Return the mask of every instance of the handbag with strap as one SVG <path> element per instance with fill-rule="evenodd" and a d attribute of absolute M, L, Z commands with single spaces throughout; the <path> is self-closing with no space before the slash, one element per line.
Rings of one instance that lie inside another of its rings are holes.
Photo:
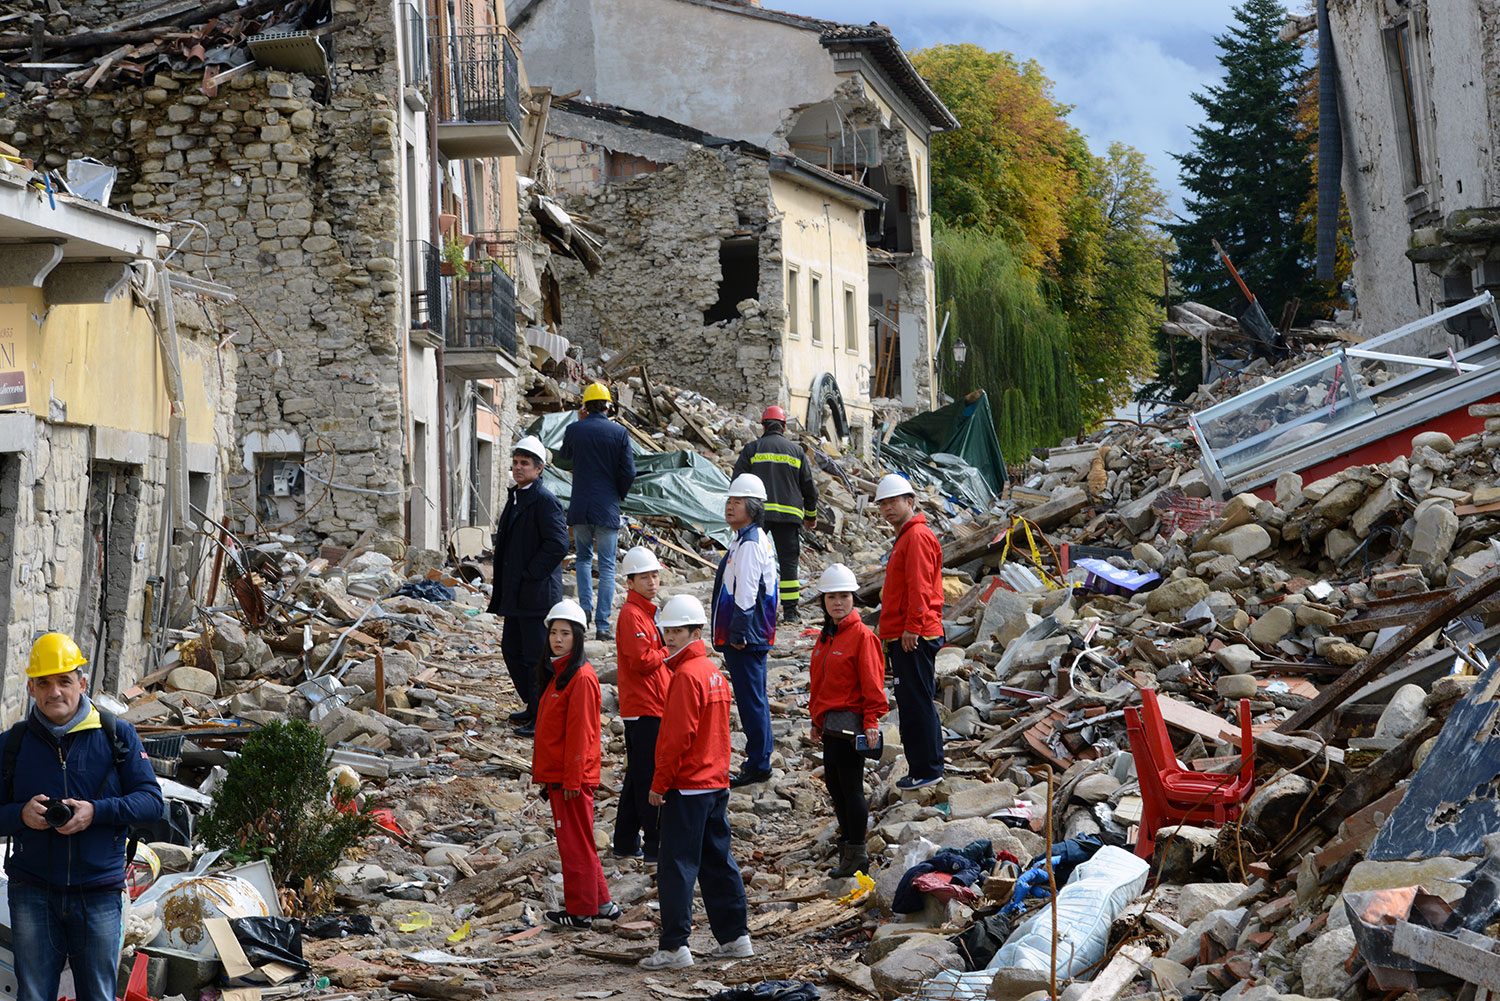
<path fill-rule="evenodd" d="M 860 714 L 850 710 L 833 710 L 824 714 L 822 726 L 823 736 L 852 741 L 863 733 L 862 718 Z"/>

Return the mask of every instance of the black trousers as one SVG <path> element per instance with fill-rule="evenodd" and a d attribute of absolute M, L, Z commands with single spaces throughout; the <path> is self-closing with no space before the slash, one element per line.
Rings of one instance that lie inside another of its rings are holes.
<path fill-rule="evenodd" d="M 917 779 L 939 778 L 944 774 L 945 766 L 941 727 L 936 709 L 935 656 L 942 643 L 940 639 L 919 639 L 911 652 L 902 650 L 900 639 L 885 642 L 886 655 L 892 671 L 894 692 L 899 713 L 899 732 L 911 775 Z"/>
<path fill-rule="evenodd" d="M 772 537 L 777 552 L 779 584 L 779 600 L 782 608 L 794 610 L 800 598 L 799 560 L 801 522 L 777 522 L 767 522 L 766 527 Z"/>
<path fill-rule="evenodd" d="M 504 620 L 501 643 L 502 656 L 519 698 L 524 702 L 528 710 L 534 713 L 540 692 L 537 682 L 537 671 L 547 651 L 546 645 L 547 629 L 544 617 L 507 616 Z"/>
<path fill-rule="evenodd" d="M 686 796 L 676 790 L 668 791 L 662 808 L 660 858 L 657 877 L 661 922 L 659 949 L 671 951 L 687 944 L 690 933 L 694 884 L 700 887 L 713 937 L 722 944 L 748 934 L 747 905 L 742 876 L 731 854 L 731 831 L 727 820 L 728 788 L 705 794 Z"/>
<path fill-rule="evenodd" d="M 823 742 L 824 780 L 832 800 L 842 839 L 845 844 L 865 844 L 868 820 L 868 809 L 864 786 L 864 757 L 854 748 L 854 741 L 825 736 Z"/>
<path fill-rule="evenodd" d="M 649 795 L 654 777 L 655 750 L 661 722 L 660 717 L 643 716 L 637 719 L 625 721 L 626 767 L 618 802 L 613 842 L 615 854 L 632 855 L 640 848 L 648 856 L 657 857 L 659 850 L 658 821 L 659 809 L 649 805 Z"/>

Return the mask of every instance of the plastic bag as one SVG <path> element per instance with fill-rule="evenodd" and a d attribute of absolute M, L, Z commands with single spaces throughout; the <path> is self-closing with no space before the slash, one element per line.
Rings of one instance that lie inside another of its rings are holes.
<path fill-rule="evenodd" d="M 300 923 L 286 918 L 255 916 L 231 919 L 230 925 L 251 966 L 260 967 L 273 962 L 283 964 L 305 972 L 311 965 L 304 960 L 302 950 L 302 931 Z"/>
<path fill-rule="evenodd" d="M 375 930 L 372 918 L 365 914 L 339 912 L 325 915 L 310 919 L 304 924 L 304 934 L 308 937 L 317 939 L 340 938 L 352 935 L 363 935 L 374 934 Z"/>

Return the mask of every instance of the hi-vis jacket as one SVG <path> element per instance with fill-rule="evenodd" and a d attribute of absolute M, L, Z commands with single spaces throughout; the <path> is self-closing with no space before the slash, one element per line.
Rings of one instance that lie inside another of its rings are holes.
<path fill-rule="evenodd" d="M 766 522 L 797 522 L 816 516 L 818 493 L 813 477 L 809 459 L 802 448 L 778 433 L 768 433 L 746 444 L 734 466 L 732 478 L 749 472 L 759 477 L 766 487 L 765 518 Z"/>
<path fill-rule="evenodd" d="M 665 666 L 666 648 L 655 621 L 656 606 L 650 601 L 631 590 L 620 612 L 616 627 L 618 700 L 620 717 L 661 717 L 671 674 Z"/>
<path fill-rule="evenodd" d="M 711 614 L 713 647 L 720 652 L 733 645 L 751 652 L 768 650 L 775 642 L 779 578 L 776 551 L 769 534 L 758 525 L 752 524 L 742 530 L 731 544 L 716 573 Z"/>
<path fill-rule="evenodd" d="M 652 789 L 663 796 L 670 790 L 728 789 L 730 776 L 730 708 L 732 699 L 730 685 L 707 656 L 703 641 L 697 640 L 666 660 L 672 676 L 656 747 L 656 758 Z"/>

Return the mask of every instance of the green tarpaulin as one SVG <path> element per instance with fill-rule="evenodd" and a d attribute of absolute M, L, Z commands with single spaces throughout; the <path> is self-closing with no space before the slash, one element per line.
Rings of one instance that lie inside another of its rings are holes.
<path fill-rule="evenodd" d="M 667 516 L 684 526 L 711 537 L 727 548 L 734 534 L 722 517 L 729 480 L 717 466 L 696 452 L 651 453 L 631 441 L 638 475 L 620 508 L 626 517 Z M 542 415 L 527 430 L 538 437 L 554 453 L 561 445 L 566 427 L 578 419 L 575 411 Z M 543 481 L 565 505 L 571 495 L 572 474 L 555 462 L 545 466 Z"/>
<path fill-rule="evenodd" d="M 899 424 L 881 450 L 882 457 L 913 478 L 942 484 L 944 491 L 972 507 L 985 508 L 1001 493 L 1006 481 L 1005 463 L 995 431 L 987 393 L 981 391 L 973 401 L 959 400 L 933 411 L 915 416 Z"/>

